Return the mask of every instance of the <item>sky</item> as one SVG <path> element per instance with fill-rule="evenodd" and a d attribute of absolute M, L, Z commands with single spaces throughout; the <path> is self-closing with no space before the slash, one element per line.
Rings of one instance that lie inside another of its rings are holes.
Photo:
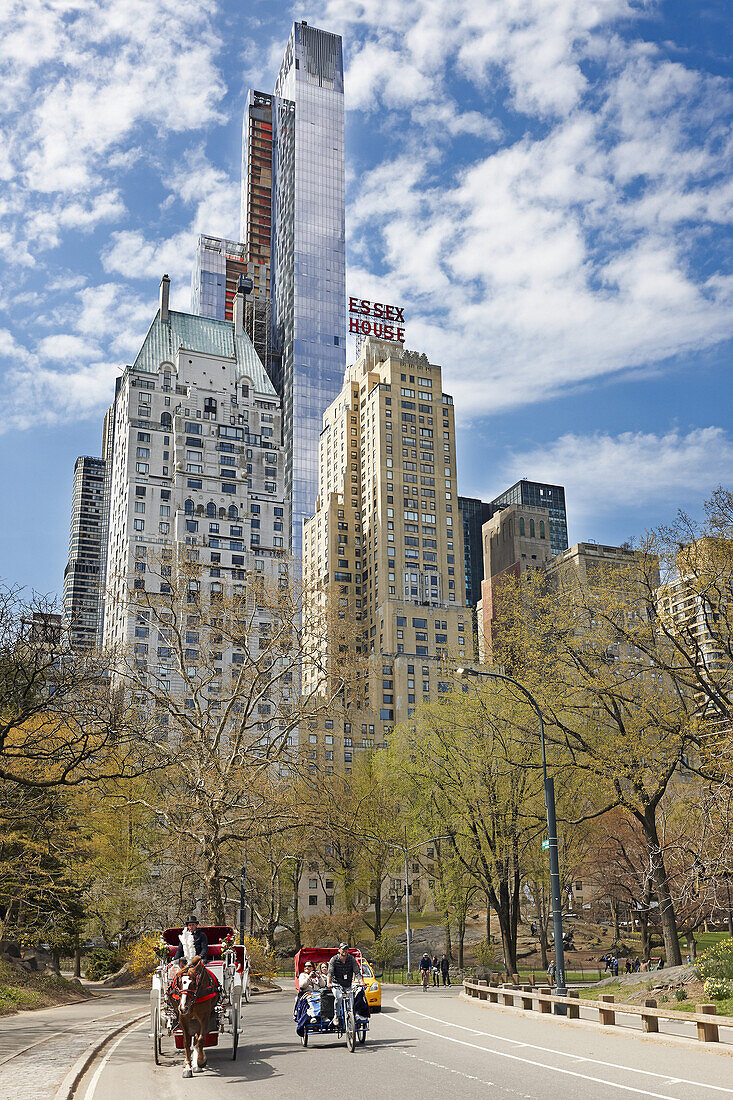
<path fill-rule="evenodd" d="M 408 345 L 441 365 L 457 411 L 459 492 L 489 500 L 520 477 L 566 485 L 570 540 L 620 543 L 674 517 L 678 507 L 696 514 L 717 484 L 733 487 L 730 359 L 733 348 L 733 35 L 728 0 L 315 0 L 305 7 L 261 0 L 226 5 L 210 0 L 6 0 L 0 20 L 0 451 L 0 578 L 45 593 L 60 593 L 67 554 L 73 465 L 77 454 L 99 454 L 102 418 L 122 367 L 133 359 L 156 309 L 159 277 L 171 275 L 173 308 L 189 309 L 191 261 L 198 232 L 238 239 L 242 109 L 248 87 L 271 91 L 293 19 L 343 34 L 345 55 L 348 293 L 404 306 Z"/>

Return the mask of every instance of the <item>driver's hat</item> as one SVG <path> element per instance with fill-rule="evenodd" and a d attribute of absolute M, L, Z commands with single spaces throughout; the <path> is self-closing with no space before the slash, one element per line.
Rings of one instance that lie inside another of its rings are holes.
<path fill-rule="evenodd" d="M 338 950 L 341 951 L 345 949 L 348 950 L 348 944 L 344 942 L 343 942 L 339 944 Z"/>

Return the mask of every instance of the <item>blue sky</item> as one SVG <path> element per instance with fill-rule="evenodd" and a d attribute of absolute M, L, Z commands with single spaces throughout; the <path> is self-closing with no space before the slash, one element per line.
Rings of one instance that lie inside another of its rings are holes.
<path fill-rule="evenodd" d="M 160 275 L 170 273 L 174 307 L 188 309 L 191 256 L 197 232 L 238 236 L 241 111 L 247 87 L 270 90 L 293 18 L 344 34 L 347 108 L 347 221 L 349 292 L 405 305 L 408 343 L 443 365 L 459 418 L 459 480 L 462 493 L 489 498 L 522 475 L 566 484 L 571 540 L 621 541 L 685 508 L 694 512 L 717 483 L 733 486 L 730 363 L 733 333 L 733 273 L 731 269 L 733 52 L 730 12 L 725 0 L 390 0 L 318 0 L 307 7 L 256 1 L 223 6 L 209 0 L 9 0 L 0 30 L 0 265 L 0 464 L 0 505 L 7 520 L 0 542 L 0 577 L 48 592 L 60 591 L 66 555 L 73 461 L 80 453 L 99 454 L 101 420 L 118 372 L 133 356 L 155 310 Z"/>

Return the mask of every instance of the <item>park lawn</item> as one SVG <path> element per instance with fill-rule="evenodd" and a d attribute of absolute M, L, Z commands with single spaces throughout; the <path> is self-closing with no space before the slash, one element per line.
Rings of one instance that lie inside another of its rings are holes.
<path fill-rule="evenodd" d="M 0 1016 L 8 1015 L 23 1010 L 40 1008 L 83 1000 L 92 995 L 73 982 L 56 974 L 41 974 L 17 970 L 8 963 L 0 961 Z"/>

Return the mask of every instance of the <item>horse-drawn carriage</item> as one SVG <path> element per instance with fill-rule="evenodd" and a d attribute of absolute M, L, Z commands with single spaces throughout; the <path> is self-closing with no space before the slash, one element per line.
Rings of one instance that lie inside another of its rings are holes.
<path fill-rule="evenodd" d="M 369 1023 L 369 1008 L 361 985 L 343 993 L 340 1006 L 336 1005 L 332 989 L 322 988 L 298 996 L 294 1012 L 297 1032 L 303 1046 L 307 1047 L 310 1035 L 334 1034 L 339 1038 L 345 1036 L 348 1049 L 354 1053 L 357 1041 L 365 1044 Z M 306 962 L 311 963 L 316 971 L 322 963 L 328 963 L 333 955 L 333 949 L 302 948 L 296 953 L 294 961 L 296 990 L 299 990 L 299 978 L 304 971 Z M 355 958 L 363 978 L 363 960 L 360 950 L 351 947 L 348 952 Z"/>
<path fill-rule="evenodd" d="M 151 1031 L 155 1063 L 159 1065 L 163 1038 L 172 1034 L 176 1050 L 184 1050 L 186 1057 L 186 1076 L 190 1076 L 191 1030 L 186 1024 L 193 1005 L 198 1020 L 199 1048 L 194 1063 L 201 1069 L 207 1062 L 202 1048 L 218 1046 L 220 1035 L 230 1035 L 232 1046 L 231 1058 L 236 1059 L 239 1040 L 242 998 L 250 1000 L 250 975 L 249 960 L 244 945 L 233 945 L 234 929 L 226 926 L 205 926 L 201 928 L 208 940 L 208 961 L 194 972 L 194 978 L 178 978 L 179 968 L 173 961 L 183 928 L 167 928 L 162 937 L 168 958 L 162 956 L 153 976 L 150 1000 Z"/>

